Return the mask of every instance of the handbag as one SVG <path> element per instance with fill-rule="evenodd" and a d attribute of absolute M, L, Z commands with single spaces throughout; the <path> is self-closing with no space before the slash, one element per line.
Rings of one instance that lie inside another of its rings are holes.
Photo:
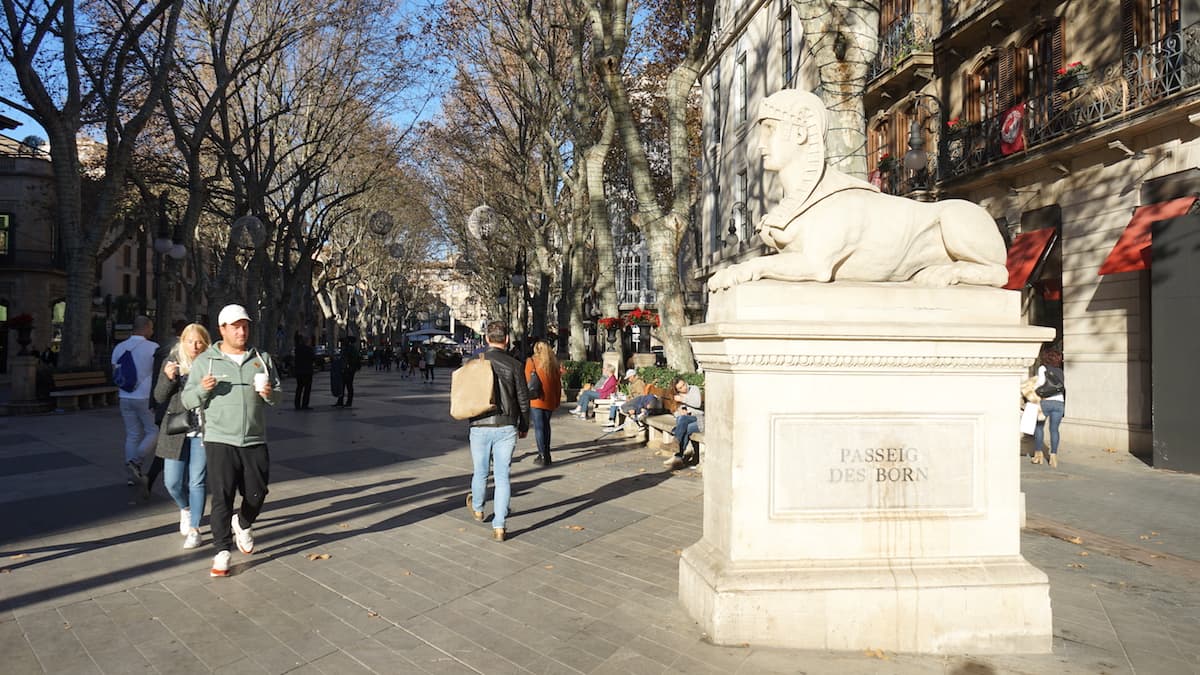
<path fill-rule="evenodd" d="M 1020 430 L 1023 434 L 1030 435 L 1034 435 L 1036 431 L 1038 420 L 1038 413 L 1039 405 L 1027 401 L 1022 411 L 1020 423 Z"/>
<path fill-rule="evenodd" d="M 188 433 L 192 428 L 190 412 L 185 410 L 180 412 L 167 412 L 164 417 L 161 426 L 161 432 L 170 435 L 175 435 Z"/>
<path fill-rule="evenodd" d="M 542 383 L 535 369 L 531 373 L 528 385 L 529 395 L 530 399 L 540 399 L 543 395 Z"/>
<path fill-rule="evenodd" d="M 1035 392 L 1039 397 L 1043 399 L 1058 395 L 1065 393 L 1064 383 L 1054 369 L 1047 368 L 1045 372 L 1045 382 L 1036 388 Z"/>

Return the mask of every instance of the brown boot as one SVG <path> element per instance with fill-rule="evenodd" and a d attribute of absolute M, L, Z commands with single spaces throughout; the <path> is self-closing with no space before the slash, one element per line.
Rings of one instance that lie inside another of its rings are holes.
<path fill-rule="evenodd" d="M 1043 452 L 1040 450 L 1035 450 L 1031 457 L 1031 464 L 1042 464 L 1042 456 Z"/>
<path fill-rule="evenodd" d="M 506 533 L 505 528 L 493 528 L 493 539 L 498 542 L 504 542 Z"/>

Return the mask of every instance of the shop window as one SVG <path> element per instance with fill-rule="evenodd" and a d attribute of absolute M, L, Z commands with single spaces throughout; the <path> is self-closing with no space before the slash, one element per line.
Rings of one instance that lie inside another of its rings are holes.
<path fill-rule="evenodd" d="M 10 214 L 0 214 L 0 256 L 8 256 L 11 252 L 11 238 L 12 230 Z"/>

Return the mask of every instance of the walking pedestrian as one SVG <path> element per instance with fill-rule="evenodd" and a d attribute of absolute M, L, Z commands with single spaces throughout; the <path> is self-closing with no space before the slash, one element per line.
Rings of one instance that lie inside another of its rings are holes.
<path fill-rule="evenodd" d="M 1046 420 L 1036 427 L 1034 435 L 1034 454 L 1031 463 L 1040 464 L 1045 451 L 1044 436 L 1047 427 L 1050 435 L 1050 452 L 1047 458 L 1050 468 L 1058 468 L 1058 452 L 1060 435 L 1059 428 L 1065 415 L 1065 374 L 1063 370 L 1063 353 L 1051 345 L 1042 349 L 1035 391 L 1041 398 L 1041 408 Z"/>
<path fill-rule="evenodd" d="M 277 404 L 281 397 L 279 377 L 270 355 L 249 346 L 250 318 L 241 305 L 226 305 L 218 315 L 219 330 L 222 338 L 197 357 L 190 368 L 196 375 L 189 378 L 180 400 L 186 408 L 202 408 L 204 446 L 207 454 L 208 480 L 212 501 L 210 524 L 216 553 L 210 572 L 210 576 L 223 577 L 229 574 L 231 549 L 235 538 L 239 550 L 248 555 L 254 548 L 252 526 L 261 510 L 268 491 L 269 465 L 266 424 L 266 406 Z M 243 495 L 238 511 L 233 513 L 233 502 L 238 491 Z"/>
<path fill-rule="evenodd" d="M 294 338 L 293 370 L 296 381 L 296 389 L 294 401 L 295 410 L 310 410 L 310 400 L 311 396 L 315 354 L 311 337 L 307 340 L 297 331 Z"/>
<path fill-rule="evenodd" d="M 551 434 L 550 418 L 561 402 L 561 372 L 558 360 L 548 342 L 540 339 L 534 343 L 533 356 L 526 361 L 524 372 L 529 389 L 531 411 L 531 421 L 537 445 L 538 454 L 533 463 L 544 466 L 553 464 L 550 452 Z"/>
<path fill-rule="evenodd" d="M 128 473 L 127 485 L 131 486 L 145 480 L 142 472 L 144 459 L 151 454 L 156 442 L 158 432 L 151 403 L 151 391 L 154 368 L 154 355 L 159 345 L 149 339 L 153 333 L 153 323 L 147 316 L 139 315 L 134 319 L 131 336 L 117 345 L 113 350 L 111 361 L 115 371 L 120 370 L 123 376 L 119 392 L 119 404 L 125 430 L 124 458 Z"/>
<path fill-rule="evenodd" d="M 424 355 L 425 373 L 427 381 L 431 384 L 434 382 L 434 368 L 436 364 L 436 351 L 433 346 L 427 344 L 424 351 Z"/>
<path fill-rule="evenodd" d="M 341 361 L 341 380 L 344 393 L 338 393 L 338 397 L 334 407 L 352 407 L 354 395 L 354 376 L 362 366 L 362 360 L 354 338 L 345 336 L 342 340 Z"/>
<path fill-rule="evenodd" d="M 184 327 L 174 347 L 165 360 L 154 390 L 155 403 L 163 413 L 156 445 L 156 459 L 162 461 L 164 482 L 167 491 L 180 509 L 179 527 L 181 535 L 185 537 L 183 548 L 188 549 L 197 548 L 202 540 L 199 529 L 204 509 L 206 496 L 206 455 L 201 434 L 201 424 L 196 410 L 190 410 L 182 404 L 181 394 L 190 374 L 194 360 L 212 344 L 207 330 L 201 324 L 190 324 Z"/>
<path fill-rule="evenodd" d="M 473 464 L 471 490 L 466 501 L 474 519 L 481 522 L 485 519 L 483 509 L 486 499 L 486 488 L 490 461 L 494 474 L 494 492 L 493 539 L 504 542 L 506 534 L 506 521 L 511 493 L 509 470 L 517 439 L 527 435 L 530 417 L 530 405 L 529 394 L 521 363 L 506 353 L 509 340 L 507 324 L 494 320 L 486 326 L 488 349 L 482 354 L 490 363 L 493 372 L 496 409 L 470 420 L 469 438 Z"/>

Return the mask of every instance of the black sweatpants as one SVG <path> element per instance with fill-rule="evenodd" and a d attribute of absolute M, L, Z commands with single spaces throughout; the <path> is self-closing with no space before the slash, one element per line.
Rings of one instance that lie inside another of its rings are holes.
<path fill-rule="evenodd" d="M 269 470 L 269 452 L 266 444 L 240 447 L 205 440 L 204 446 L 207 458 L 207 482 L 212 497 L 210 523 L 215 551 L 230 551 L 234 549 L 231 522 L 234 497 L 241 491 L 242 499 L 239 509 L 241 527 L 249 528 L 259 515 L 268 492 Z"/>

